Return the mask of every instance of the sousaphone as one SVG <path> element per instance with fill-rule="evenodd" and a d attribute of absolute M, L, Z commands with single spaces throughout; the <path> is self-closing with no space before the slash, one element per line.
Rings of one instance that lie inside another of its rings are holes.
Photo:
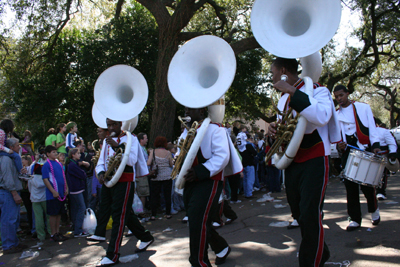
<path fill-rule="evenodd" d="M 270 53 L 276 56 L 284 58 L 299 58 L 302 66 L 302 77 L 305 82 L 305 93 L 311 96 L 313 95 L 313 81 L 317 82 L 322 70 L 322 63 L 319 50 L 327 44 L 334 35 L 339 25 L 341 16 L 341 0 L 256 0 L 252 8 L 251 17 L 251 27 L 255 38 L 260 45 Z M 289 166 L 297 152 L 303 137 L 307 124 L 307 120 L 301 115 L 291 140 L 283 154 L 275 154 L 274 158 L 275 166 L 279 169 L 284 169 Z"/>
<path fill-rule="evenodd" d="M 208 35 L 204 35 L 190 40 L 181 47 L 174 56 L 170 64 L 168 72 L 168 83 L 170 91 L 175 100 L 185 107 L 194 108 L 203 108 L 211 105 L 223 97 L 225 93 L 229 88 L 234 79 L 236 70 L 236 60 L 234 52 L 229 44 L 219 37 Z M 209 115 L 201 124 L 200 129 L 194 129 L 188 130 L 194 134 L 191 141 L 185 140 L 181 145 L 186 144 L 180 147 L 180 153 L 175 163 L 174 171 L 176 180 L 176 187 L 181 190 L 185 184 L 184 176 L 191 167 L 198 151 L 205 133 L 211 120 Z M 210 114 L 217 120 L 223 120 L 224 107 L 219 103 L 223 102 L 216 102 L 220 107 L 209 109 Z M 192 137 L 188 134 L 187 139 Z"/>
<path fill-rule="evenodd" d="M 94 95 L 95 103 L 92 110 L 92 115 L 96 124 L 100 127 L 105 126 L 100 121 L 104 120 L 104 124 L 107 118 L 115 121 L 119 121 L 123 122 L 121 130 L 125 130 L 127 137 L 127 142 L 125 145 L 125 151 L 109 160 L 110 162 L 116 160 L 121 161 L 113 165 L 117 165 L 115 172 L 105 184 L 108 188 L 114 186 L 118 181 L 124 170 L 129 158 L 129 153 L 132 142 L 132 137 L 131 132 L 136 127 L 139 113 L 143 110 L 147 102 L 148 96 L 148 88 L 147 83 L 143 75 L 133 67 L 125 65 L 115 65 L 104 71 L 99 77 L 96 82 L 94 90 Z M 97 113 L 99 112 L 104 116 L 102 117 Z"/>

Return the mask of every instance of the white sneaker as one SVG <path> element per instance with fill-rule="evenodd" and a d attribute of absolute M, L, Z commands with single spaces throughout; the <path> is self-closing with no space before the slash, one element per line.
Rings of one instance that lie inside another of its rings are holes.
<path fill-rule="evenodd" d="M 384 195 L 379 193 L 379 194 L 376 195 L 377 199 L 380 200 L 385 200 L 388 198 Z"/>
<path fill-rule="evenodd" d="M 111 265 L 109 266 L 116 264 L 116 262 L 114 262 L 107 257 L 105 257 L 99 262 L 98 262 L 96 266 L 104 266 Z"/>
<path fill-rule="evenodd" d="M 380 214 L 379 209 L 378 207 L 375 212 L 371 213 L 371 220 L 374 221 L 378 220 L 380 218 Z"/>
<path fill-rule="evenodd" d="M 32 248 L 37 248 L 43 246 L 44 242 L 40 241 L 38 241 L 36 245 L 29 247 Z"/>
<path fill-rule="evenodd" d="M 188 221 L 188 216 L 186 216 L 182 219 L 182 223 L 187 223 Z"/>
<path fill-rule="evenodd" d="M 269 195 L 271 194 L 264 194 L 262 198 L 258 199 L 257 202 L 271 202 L 275 199 Z"/>
<path fill-rule="evenodd" d="M 230 205 L 231 204 L 241 203 L 243 201 L 239 200 L 236 200 L 238 201 L 230 201 Z"/>
<path fill-rule="evenodd" d="M 174 215 L 178 213 L 179 212 L 173 209 L 171 209 L 171 214 Z"/>
<path fill-rule="evenodd" d="M 86 238 L 86 240 L 90 241 L 94 241 L 101 242 L 106 240 L 106 238 L 104 237 L 93 235 Z"/>
<path fill-rule="evenodd" d="M 222 226 L 220 225 L 222 224 L 216 223 L 218 222 L 214 222 L 213 221 L 212 226 L 217 228 Z"/>
<path fill-rule="evenodd" d="M 154 238 L 151 238 L 153 239 L 147 242 L 144 242 L 140 240 L 137 242 L 140 242 L 138 246 L 137 244 L 137 249 L 134 251 L 137 253 L 146 251 L 147 248 L 154 242 Z"/>
<path fill-rule="evenodd" d="M 257 187 L 255 187 L 254 186 L 253 191 L 259 191 L 261 189 Z"/>
<path fill-rule="evenodd" d="M 359 228 L 360 226 L 360 224 L 354 221 L 350 221 L 349 225 L 347 226 L 346 231 L 353 231 Z"/>
<path fill-rule="evenodd" d="M 297 220 L 295 218 L 291 224 L 293 226 L 299 226 L 299 224 Z"/>

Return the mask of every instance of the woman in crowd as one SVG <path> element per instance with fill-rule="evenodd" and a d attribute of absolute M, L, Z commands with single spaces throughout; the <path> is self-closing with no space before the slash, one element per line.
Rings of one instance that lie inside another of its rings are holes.
<path fill-rule="evenodd" d="M 154 147 L 155 149 L 150 151 L 149 157 L 147 163 L 148 166 L 151 166 L 151 169 L 157 168 L 158 170 L 157 176 L 151 180 L 151 185 L 152 189 L 151 194 L 151 207 L 152 215 L 149 220 L 155 220 L 157 209 L 160 203 L 160 198 L 161 188 L 163 188 L 163 192 L 165 200 L 166 210 L 166 218 L 169 219 L 171 218 L 171 200 L 172 180 L 171 176 L 173 163 L 171 152 L 167 150 L 167 140 L 164 136 L 159 136 L 155 138 Z"/>
<path fill-rule="evenodd" d="M 83 232 L 82 227 L 86 205 L 85 204 L 84 193 L 85 189 L 86 173 L 79 167 L 78 162 L 81 156 L 79 149 L 75 148 L 69 150 L 68 156 L 66 164 L 66 175 L 69 191 L 69 195 L 71 206 L 71 215 L 72 221 L 74 225 L 74 237 L 83 237 L 88 235 L 87 233 Z"/>

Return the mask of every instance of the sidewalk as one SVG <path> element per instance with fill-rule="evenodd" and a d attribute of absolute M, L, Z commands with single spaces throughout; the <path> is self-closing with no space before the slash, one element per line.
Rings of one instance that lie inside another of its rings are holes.
<path fill-rule="evenodd" d="M 326 231 L 326 240 L 331 253 L 331 258 L 325 266 L 340 267 L 350 266 L 355 267 L 383 267 L 400 266 L 400 200 L 400 176 L 396 175 L 389 178 L 388 199 L 379 203 L 382 221 L 378 226 L 372 226 L 370 219 L 370 214 L 365 214 L 367 209 L 365 198 L 361 194 L 363 221 L 360 229 L 353 232 L 346 232 L 347 219 L 345 189 L 344 185 L 336 179 L 331 180 L 328 186 L 324 209 L 324 227 Z M 298 266 L 297 255 L 299 244 L 301 240 L 300 229 L 287 230 L 286 227 L 272 227 L 268 224 L 275 222 L 291 221 L 290 209 L 287 205 L 285 192 L 271 194 L 276 199 L 283 200 L 278 203 L 257 203 L 256 199 L 244 200 L 240 203 L 231 205 L 239 218 L 231 224 L 217 230 L 230 244 L 232 251 L 223 267 L 291 267 Z M 147 252 L 138 254 L 139 258 L 129 263 L 116 266 L 169 267 L 191 266 L 188 261 L 189 253 L 188 227 L 180 222 L 185 212 L 180 212 L 171 219 L 162 219 L 146 223 L 145 227 L 152 232 L 156 240 Z M 19 260 L 20 254 L 0 256 L 0 265 L 14 266 L 94 266 L 105 254 L 106 242 L 99 244 L 88 242 L 83 238 L 73 238 L 60 244 L 47 240 L 45 244 L 41 249 L 39 257 Z M 121 256 L 125 256 L 134 253 L 135 247 L 137 241 L 135 237 L 123 238 Z M 215 259 L 215 254 L 209 250 L 209 256 L 212 263 Z M 275 208 L 274 204 L 281 204 L 287 206 L 283 208 Z M 261 198 L 264 192 L 255 192 L 256 197 Z M 34 245 L 35 241 L 26 240 L 25 244 Z M 164 231 L 169 228 L 173 230 Z"/>

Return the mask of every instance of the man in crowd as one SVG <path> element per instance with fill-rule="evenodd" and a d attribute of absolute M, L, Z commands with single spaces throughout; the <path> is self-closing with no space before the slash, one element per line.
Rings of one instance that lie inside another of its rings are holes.
<path fill-rule="evenodd" d="M 142 202 L 144 208 L 145 206 L 146 208 L 146 200 L 150 195 L 150 191 L 148 178 L 147 176 L 143 176 L 141 177 L 137 177 L 136 180 L 136 186 L 137 186 L 136 190 L 138 195 Z M 147 134 L 143 133 L 139 133 L 137 136 L 138 139 L 142 150 L 144 155 L 144 156 L 146 163 L 148 159 L 148 155 L 146 147 L 148 142 L 148 139 Z"/>
<path fill-rule="evenodd" d="M 254 146 L 251 142 L 251 137 L 249 134 L 245 134 L 246 138 L 244 142 L 244 147 L 243 145 L 239 146 L 239 152 L 242 158 L 243 172 L 244 176 L 243 177 L 243 186 L 244 194 L 245 198 L 249 199 L 254 198 L 253 193 L 253 187 L 255 183 L 255 168 L 254 164 L 255 164 L 254 160 L 257 153 Z M 244 131 L 237 136 L 239 137 Z M 242 140 L 245 137 L 241 137 Z M 239 138 L 236 142 L 238 143 Z M 242 128 L 245 130 L 247 128 Z M 240 142 L 243 143 L 243 141 Z M 241 150 L 242 147 L 242 152 Z"/>
<path fill-rule="evenodd" d="M 339 103 L 340 107 L 337 111 L 339 121 L 342 135 L 342 142 L 338 144 L 338 148 L 342 151 L 342 168 L 345 168 L 348 157 L 351 149 L 348 145 L 354 146 L 377 154 L 380 150 L 379 136 L 371 109 L 368 104 L 348 100 L 349 93 L 346 87 L 342 85 L 338 85 L 334 89 L 335 100 Z M 360 188 L 367 200 L 368 212 L 371 213 L 371 220 L 373 225 L 378 225 L 380 221 L 380 215 L 376 197 L 376 192 L 374 187 L 362 185 L 344 178 L 347 195 L 347 207 L 350 218 L 350 222 L 346 229 L 348 231 L 353 231 L 360 227 L 362 219 L 361 209 L 360 205 L 359 188 Z"/>
<path fill-rule="evenodd" d="M 123 232 L 126 225 L 141 242 L 135 252 L 140 252 L 144 251 L 153 243 L 154 239 L 150 232 L 143 227 L 136 216 L 131 209 L 134 195 L 134 178 L 149 174 L 148 173 L 147 165 L 143 155 L 142 149 L 136 136 L 132 136 L 132 144 L 129 151 L 129 159 L 123 173 L 116 184 L 112 187 L 102 186 L 98 224 L 95 231 L 95 235 L 87 238 L 87 240 L 100 242 L 105 241 L 106 227 L 111 214 L 113 221 L 111 233 L 111 238 L 107 250 L 106 256 L 99 262 L 98 266 L 110 266 L 119 262 L 119 252 L 122 240 Z M 128 140 L 125 132 L 121 130 L 122 122 L 107 119 L 107 125 L 110 136 L 106 137 L 103 143 L 104 154 L 102 152 L 96 167 L 96 172 L 100 183 L 102 184 L 106 181 L 104 175 L 107 170 L 109 161 L 119 148 L 125 149 L 125 144 Z"/>
<path fill-rule="evenodd" d="M 299 251 L 299 263 L 301 267 L 310 266 L 323 266 L 330 256 L 328 247 L 324 241 L 324 230 L 322 222 L 323 207 L 325 192 L 329 177 L 329 159 L 331 142 L 338 142 L 340 138 L 338 123 L 335 115 L 333 102 L 329 90 L 314 83 L 313 97 L 304 92 L 306 83 L 298 77 L 298 61 L 293 59 L 276 58 L 271 66 L 273 77 L 274 88 L 283 93 L 278 104 L 279 111 L 288 111 L 290 106 L 295 112 L 289 116 L 295 116 L 298 112 L 307 119 L 307 126 L 299 149 L 292 162 L 285 170 L 286 177 L 285 182 L 288 201 L 294 217 L 298 219 L 301 230 L 302 239 Z M 269 127 L 269 135 L 275 138 L 276 130 L 276 123 L 271 123 Z"/>
<path fill-rule="evenodd" d="M 0 199 L 1 221 L 1 236 L 3 252 L 5 254 L 9 254 L 22 252 L 27 246 L 19 243 L 19 240 L 17 236 L 17 230 L 19 226 L 19 222 L 20 204 L 23 203 L 19 193 L 22 189 L 22 185 L 18 177 L 18 174 L 13 161 L 9 156 L 0 156 Z M 14 152 L 19 153 L 19 141 L 15 138 L 8 138 L 5 145 Z"/>

